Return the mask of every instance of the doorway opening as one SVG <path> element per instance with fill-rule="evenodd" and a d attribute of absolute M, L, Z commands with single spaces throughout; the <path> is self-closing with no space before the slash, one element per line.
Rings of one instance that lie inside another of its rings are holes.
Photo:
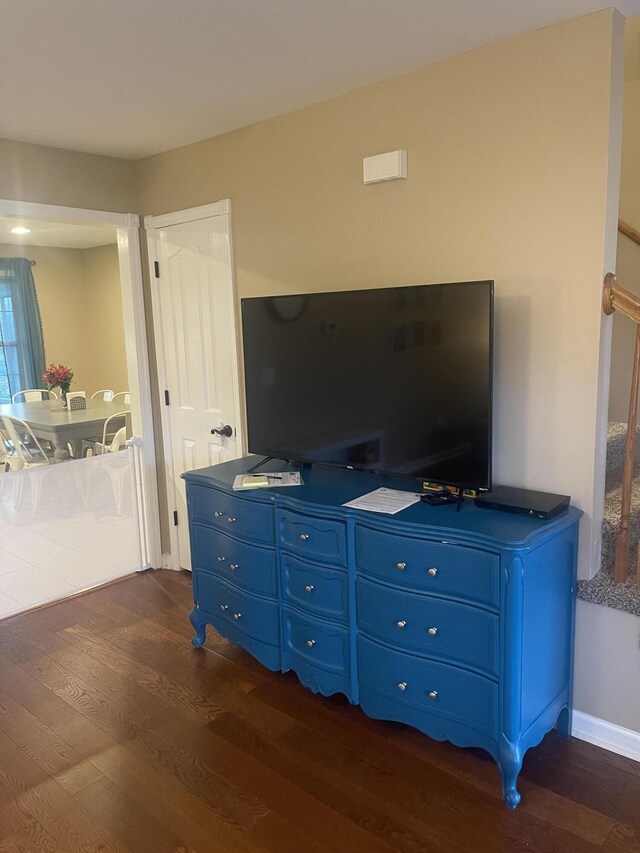
<path fill-rule="evenodd" d="M 0 293 L 0 354 L 0 618 L 55 600 L 133 572 L 159 565 L 159 538 L 154 449 L 138 237 L 137 216 L 0 200 L 0 275 L 5 286 Z M 36 305 L 30 328 L 18 320 L 25 283 L 33 288 Z M 42 353 L 26 368 L 27 356 L 39 322 Z M 26 274 L 24 280 L 11 274 L 16 269 Z M 72 372 L 70 385 L 63 378 Z M 46 370 L 39 375 L 43 358 Z"/>

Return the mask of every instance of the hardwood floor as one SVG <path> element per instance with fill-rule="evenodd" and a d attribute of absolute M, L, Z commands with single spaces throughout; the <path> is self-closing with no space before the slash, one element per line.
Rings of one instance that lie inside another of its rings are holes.
<path fill-rule="evenodd" d="M 520 783 L 522 803 L 514 813 L 502 806 L 498 769 L 486 754 L 432 741 L 408 727 L 371 720 L 344 699 L 317 697 L 301 686 L 294 675 L 272 674 L 209 629 L 206 649 L 194 650 L 189 643 L 190 574 L 148 572 L 62 603 L 0 622 L 0 851 L 186 853 L 277 851 L 287 853 L 407 851 L 486 852 L 640 851 L 640 765 L 576 740 L 565 742 L 553 733 L 526 757 Z"/>

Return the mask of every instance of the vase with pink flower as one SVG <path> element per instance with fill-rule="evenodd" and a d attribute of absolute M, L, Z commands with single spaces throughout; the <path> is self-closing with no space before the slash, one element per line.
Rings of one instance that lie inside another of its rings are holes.
<path fill-rule="evenodd" d="M 46 370 L 42 378 L 44 383 L 49 391 L 59 386 L 61 394 L 61 404 L 65 409 L 67 406 L 67 394 L 70 389 L 74 374 L 71 369 L 60 364 L 58 365 L 51 363 Z"/>

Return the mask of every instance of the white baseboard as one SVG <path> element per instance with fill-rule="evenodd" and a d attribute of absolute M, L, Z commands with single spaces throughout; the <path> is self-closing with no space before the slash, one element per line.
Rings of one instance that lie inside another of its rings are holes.
<path fill-rule="evenodd" d="M 640 733 L 578 711 L 573 711 L 573 717 L 572 736 L 631 759 L 640 761 Z"/>
<path fill-rule="evenodd" d="M 161 568 L 173 571 L 183 571 L 182 567 L 176 563 L 171 553 L 166 553 L 162 555 L 162 564 Z"/>

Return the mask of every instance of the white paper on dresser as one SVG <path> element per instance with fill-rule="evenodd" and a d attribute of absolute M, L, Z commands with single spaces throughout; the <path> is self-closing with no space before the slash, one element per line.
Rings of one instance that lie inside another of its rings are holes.
<path fill-rule="evenodd" d="M 395 514 L 419 501 L 421 497 L 420 494 L 413 493 L 382 487 L 342 505 L 344 506 L 369 511 L 390 514 Z"/>

